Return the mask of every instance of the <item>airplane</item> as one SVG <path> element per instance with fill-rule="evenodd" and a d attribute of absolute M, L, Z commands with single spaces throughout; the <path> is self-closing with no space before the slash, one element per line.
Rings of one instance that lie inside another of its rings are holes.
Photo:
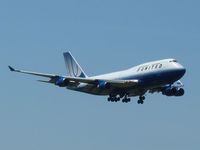
<path fill-rule="evenodd" d="M 130 97 L 139 97 L 138 104 L 143 104 L 147 93 L 152 93 L 159 92 L 167 96 L 183 96 L 185 92 L 183 88 L 183 85 L 180 80 L 185 74 L 186 70 L 176 59 L 166 59 L 149 62 L 139 65 L 130 68 L 126 70 L 90 77 L 86 75 L 86 74 L 73 56 L 70 52 L 63 53 L 66 67 L 68 74 L 67 76 L 63 76 L 54 74 L 48 74 L 29 71 L 19 70 L 9 66 L 10 71 L 15 72 L 33 75 L 49 78 L 49 80 L 37 80 L 45 83 L 50 83 L 60 87 L 63 87 L 72 90 L 100 96 L 108 96 L 107 100 L 110 102 L 117 102 L 121 100 L 123 103 L 127 103 L 131 101 Z"/>

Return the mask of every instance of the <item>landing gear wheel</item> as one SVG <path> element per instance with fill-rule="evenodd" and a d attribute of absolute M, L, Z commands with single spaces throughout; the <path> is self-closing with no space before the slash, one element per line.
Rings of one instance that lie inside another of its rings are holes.
<path fill-rule="evenodd" d="M 142 104 L 145 102 L 142 100 L 141 103 Z"/>
<path fill-rule="evenodd" d="M 137 103 L 139 104 L 143 104 L 145 102 L 142 100 L 138 100 Z"/>
<path fill-rule="evenodd" d="M 118 96 L 117 101 L 120 101 L 120 97 L 119 98 Z"/>
<path fill-rule="evenodd" d="M 120 97 L 118 97 L 114 95 L 109 95 L 108 99 L 107 97 L 108 102 L 116 102 L 120 101 Z"/>
<path fill-rule="evenodd" d="M 139 99 L 137 103 L 139 104 L 143 104 L 145 99 L 145 96 L 139 96 Z"/>
<path fill-rule="evenodd" d="M 145 96 L 141 96 L 140 95 L 139 100 L 143 100 L 144 101 L 145 100 Z"/>
<path fill-rule="evenodd" d="M 124 103 L 127 103 L 131 101 L 131 99 L 129 98 L 125 98 L 121 101 Z"/>
<path fill-rule="evenodd" d="M 111 98 L 109 97 L 107 99 L 109 103 L 111 100 Z"/>

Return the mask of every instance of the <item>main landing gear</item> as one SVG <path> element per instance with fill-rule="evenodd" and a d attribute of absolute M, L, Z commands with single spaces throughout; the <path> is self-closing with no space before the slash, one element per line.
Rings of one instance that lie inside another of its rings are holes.
<path fill-rule="evenodd" d="M 124 94 L 126 95 L 118 95 L 120 96 L 114 95 L 110 95 L 107 100 L 110 102 L 117 102 L 121 100 L 121 98 L 123 103 L 127 103 L 131 101 L 131 100 L 128 96 L 128 94 Z M 139 100 L 136 102 L 139 104 L 144 104 L 145 96 L 139 96 Z"/>
<path fill-rule="evenodd" d="M 122 100 L 123 103 L 127 103 L 131 101 L 131 99 L 127 97 L 129 96 L 127 95 L 126 94 Z"/>
<path fill-rule="evenodd" d="M 120 97 L 113 96 L 109 96 L 107 100 L 110 102 L 116 102 L 120 101 Z"/>
<path fill-rule="evenodd" d="M 121 98 L 123 103 L 127 103 L 131 101 L 131 99 L 127 97 L 129 96 L 126 94 L 124 95 L 120 95 L 118 96 L 114 95 L 110 95 L 107 100 L 110 102 L 116 102 L 120 101 Z"/>
<path fill-rule="evenodd" d="M 145 96 L 140 96 L 138 101 L 136 102 L 139 104 L 143 104 L 145 99 Z"/>

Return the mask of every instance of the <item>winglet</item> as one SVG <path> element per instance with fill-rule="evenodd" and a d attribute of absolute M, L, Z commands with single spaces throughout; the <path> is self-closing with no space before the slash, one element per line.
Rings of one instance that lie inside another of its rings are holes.
<path fill-rule="evenodd" d="M 10 70 L 11 71 L 15 71 L 15 69 L 10 66 L 8 66 Z"/>

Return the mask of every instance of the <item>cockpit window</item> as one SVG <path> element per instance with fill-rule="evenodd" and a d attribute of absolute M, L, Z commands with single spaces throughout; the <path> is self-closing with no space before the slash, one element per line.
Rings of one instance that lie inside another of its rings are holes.
<path fill-rule="evenodd" d="M 170 62 L 177 62 L 177 60 L 170 60 Z"/>

